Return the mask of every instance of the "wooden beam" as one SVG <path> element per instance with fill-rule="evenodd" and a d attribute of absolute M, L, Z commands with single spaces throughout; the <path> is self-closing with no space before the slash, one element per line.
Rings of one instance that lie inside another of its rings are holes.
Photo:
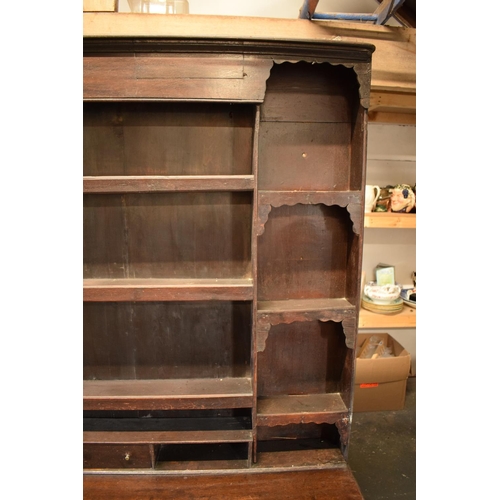
<path fill-rule="evenodd" d="M 416 93 L 393 92 L 372 90 L 370 94 L 370 103 L 369 110 L 378 112 L 382 111 L 401 112 L 415 112 L 416 108 Z"/>
<path fill-rule="evenodd" d="M 376 111 L 372 112 L 368 111 L 368 121 L 374 123 L 385 123 L 405 125 L 416 125 L 416 114 L 408 112 L 378 112 Z"/>

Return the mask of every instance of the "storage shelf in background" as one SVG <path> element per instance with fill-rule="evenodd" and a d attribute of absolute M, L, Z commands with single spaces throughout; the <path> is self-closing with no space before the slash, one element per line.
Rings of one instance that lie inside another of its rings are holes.
<path fill-rule="evenodd" d="M 367 161 L 385 161 L 389 162 L 393 161 L 402 162 L 416 162 L 416 155 L 380 155 L 372 154 L 367 156 Z"/>
<path fill-rule="evenodd" d="M 369 311 L 363 308 L 360 308 L 359 321 L 358 326 L 360 329 L 365 328 L 416 328 L 416 309 L 408 306 L 404 305 L 402 311 L 398 313 L 389 315 L 387 314 L 380 314 Z"/>
<path fill-rule="evenodd" d="M 365 213 L 364 224 L 364 228 L 388 228 L 401 229 L 416 228 L 416 214 L 412 213 L 406 214 L 402 213 L 384 212 L 373 212 L 369 213 Z"/>
<path fill-rule="evenodd" d="M 83 300 L 91 302 L 141 301 L 226 300 L 253 300 L 253 280 L 249 279 L 84 279 L 83 292 Z"/>
<path fill-rule="evenodd" d="M 242 377 L 238 378 L 207 379 L 209 378 L 195 379 L 136 380 L 85 380 L 83 384 L 83 410 L 123 410 L 132 409 L 136 410 L 211 409 L 250 408 L 253 402 L 252 383 L 250 378 Z"/>
<path fill-rule="evenodd" d="M 208 175 L 186 176 L 145 176 L 88 176 L 83 178 L 84 193 L 125 193 L 148 192 L 159 192 L 204 191 L 248 191 L 254 189 L 254 175 Z"/>
<path fill-rule="evenodd" d="M 339 393 L 328 393 L 325 394 L 290 395 L 258 398 L 257 403 L 257 425 L 269 426 L 295 424 L 300 423 L 334 423 L 347 414 L 348 410 Z"/>

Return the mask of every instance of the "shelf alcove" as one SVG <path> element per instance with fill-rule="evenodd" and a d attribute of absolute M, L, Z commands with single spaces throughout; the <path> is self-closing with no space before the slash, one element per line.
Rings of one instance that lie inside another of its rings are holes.
<path fill-rule="evenodd" d="M 84 408 L 108 410 L 133 408 L 134 403 L 139 409 L 224 408 L 252 406 L 251 371 L 251 303 L 220 301 L 213 303 L 201 301 L 184 302 L 85 302 L 84 307 Z"/>

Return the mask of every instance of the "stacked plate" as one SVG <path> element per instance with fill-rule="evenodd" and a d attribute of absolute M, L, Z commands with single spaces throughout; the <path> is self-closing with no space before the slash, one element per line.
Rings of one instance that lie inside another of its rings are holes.
<path fill-rule="evenodd" d="M 372 312 L 384 314 L 393 314 L 401 312 L 403 308 L 403 300 L 400 295 L 401 289 L 399 285 L 390 284 L 382 285 L 377 285 L 377 283 L 373 281 L 364 286 L 363 294 L 361 304 L 362 307 Z"/>
<path fill-rule="evenodd" d="M 393 314 L 398 313 L 402 311 L 404 303 L 401 297 L 388 301 L 379 300 L 373 299 L 363 294 L 361 305 L 363 308 L 376 313 L 387 314 Z"/>
<path fill-rule="evenodd" d="M 404 303 L 410 306 L 411 307 L 416 308 L 416 288 L 403 288 L 400 295 Z"/>

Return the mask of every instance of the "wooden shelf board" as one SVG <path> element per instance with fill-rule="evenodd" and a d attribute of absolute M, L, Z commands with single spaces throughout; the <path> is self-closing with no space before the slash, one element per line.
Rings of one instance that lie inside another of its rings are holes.
<path fill-rule="evenodd" d="M 119 410 L 194 409 L 247 408 L 251 407 L 253 400 L 251 378 L 226 378 L 222 379 L 181 379 L 159 380 L 84 380 L 83 391 L 84 410 Z"/>
<path fill-rule="evenodd" d="M 348 410 L 339 393 L 329 393 L 327 394 L 318 394 L 296 395 L 279 396 L 258 398 L 257 403 L 257 425 L 284 425 L 294 423 L 333 423 L 341 418 L 342 415 L 347 414 Z"/>
<path fill-rule="evenodd" d="M 83 290 L 83 301 L 166 301 L 183 300 L 187 301 L 202 300 L 253 300 L 253 279 L 84 279 Z"/>
<path fill-rule="evenodd" d="M 371 154 L 367 156 L 367 161 L 371 162 L 372 161 L 395 162 L 401 162 L 416 163 L 416 155 L 409 155 L 393 154 L 389 155 L 385 154 Z"/>
<path fill-rule="evenodd" d="M 405 305 L 404 306 L 401 312 L 394 314 L 380 314 L 369 311 L 361 307 L 360 309 L 358 328 L 416 328 L 416 309 Z"/>
<path fill-rule="evenodd" d="M 253 438 L 251 430 L 202 430 L 192 431 L 137 431 L 133 432 L 121 431 L 89 431 L 83 432 L 83 444 L 156 444 L 169 443 L 173 444 L 228 443 L 251 442 Z"/>
<path fill-rule="evenodd" d="M 337 467 L 345 465 L 345 460 L 339 448 L 326 448 L 324 449 L 309 449 L 274 451 L 269 452 L 265 451 L 261 452 L 257 451 L 257 463 L 253 465 L 253 468 L 260 468 L 277 470 L 293 468 L 295 470 L 312 468 L 316 469 L 323 468 Z"/>
<path fill-rule="evenodd" d="M 297 299 L 285 300 L 263 301 L 259 301 L 257 306 L 258 312 L 263 314 L 285 312 L 306 312 L 332 310 L 344 311 L 347 310 L 354 310 L 356 307 L 344 298 L 327 298 L 325 299 Z"/>
<path fill-rule="evenodd" d="M 246 191 L 253 190 L 254 186 L 254 175 L 201 175 L 199 176 L 87 176 L 83 178 L 84 193 L 124 193 L 147 192 L 161 192 L 202 191 Z"/>
<path fill-rule="evenodd" d="M 317 190 L 313 191 L 299 190 L 259 190 L 259 202 L 263 204 L 270 204 L 274 206 L 297 204 L 321 204 L 332 205 L 337 204 L 343 206 L 352 203 L 359 203 L 361 198 L 361 192 L 352 190 L 350 191 L 341 191 L 327 190 L 323 191 Z"/>
<path fill-rule="evenodd" d="M 157 462 L 155 469 L 155 475 L 159 472 L 167 474 L 171 472 L 178 476 L 181 471 L 183 475 L 188 474 L 193 474 L 195 475 L 200 473 L 214 471 L 220 472 L 221 470 L 234 472 L 235 471 L 248 471 L 249 467 L 249 460 L 235 459 L 206 460 L 162 461 Z M 196 498 L 201 494 L 198 492 L 195 496 L 190 498 Z"/>
<path fill-rule="evenodd" d="M 406 214 L 402 213 L 382 212 L 373 212 L 369 213 L 365 213 L 364 224 L 365 228 L 399 228 L 401 229 L 416 228 L 416 214 L 412 213 Z"/>
<path fill-rule="evenodd" d="M 415 109 L 404 110 L 397 110 L 397 112 L 371 111 L 368 112 L 368 121 L 372 123 L 386 123 L 390 124 L 411 125 L 416 125 L 416 116 Z"/>

